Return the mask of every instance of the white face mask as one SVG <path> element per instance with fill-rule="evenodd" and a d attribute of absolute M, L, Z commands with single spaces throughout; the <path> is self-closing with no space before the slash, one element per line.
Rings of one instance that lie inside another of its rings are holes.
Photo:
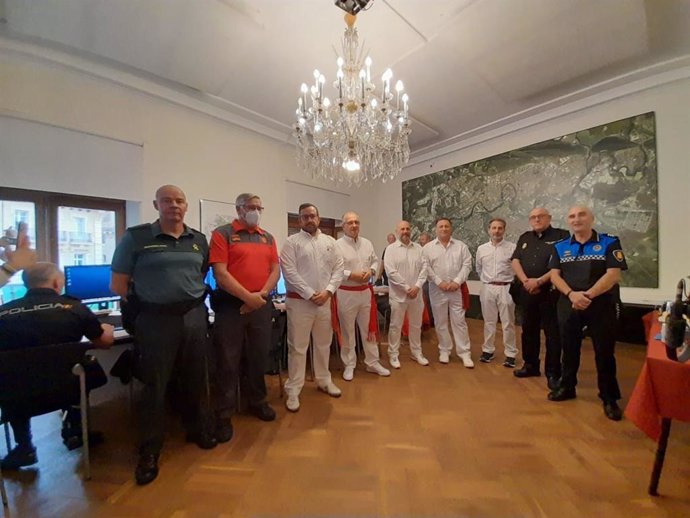
<path fill-rule="evenodd" d="M 257 210 L 250 211 L 246 211 L 244 217 L 245 221 L 249 227 L 254 227 L 258 226 L 260 219 L 260 212 Z"/>

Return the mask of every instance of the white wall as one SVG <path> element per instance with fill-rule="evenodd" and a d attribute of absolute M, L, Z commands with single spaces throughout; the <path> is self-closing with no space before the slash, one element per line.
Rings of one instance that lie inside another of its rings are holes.
<path fill-rule="evenodd" d="M 625 288 L 621 294 L 625 302 L 659 301 L 673 297 L 678 279 L 690 273 L 690 175 L 690 74 L 684 78 L 609 101 L 602 102 L 602 96 L 596 96 L 577 103 L 583 106 L 570 113 L 550 118 L 548 114 L 541 116 L 542 120 L 500 136 L 486 135 L 472 139 L 477 142 L 446 154 L 439 150 L 438 155 L 408 167 L 399 178 L 389 184 L 353 194 L 361 205 L 364 216 L 375 224 L 370 233 L 375 242 L 377 250 L 384 246 L 385 238 L 401 216 L 402 196 L 401 181 L 432 173 L 566 134 L 653 110 L 656 115 L 659 194 L 659 233 L 660 289 Z M 634 253 L 634 243 L 622 243 L 628 254 Z M 566 222 L 553 222 L 567 229 Z M 471 285 L 472 292 L 478 293 L 478 286 Z"/>
<path fill-rule="evenodd" d="M 0 185 L 120 198 L 126 196 L 129 201 L 127 215 L 129 224 L 156 219 L 156 213 L 151 203 L 155 190 L 162 184 L 175 183 L 185 190 L 189 203 L 187 222 L 198 229 L 199 223 L 199 198 L 233 202 L 237 194 L 248 191 L 260 194 L 266 209 L 261 224 L 274 233 L 280 245 L 287 234 L 287 211 L 296 208 L 296 199 L 288 208 L 286 179 L 310 183 L 297 169 L 293 147 L 196 111 L 45 61 L 0 50 L 0 115 L 54 126 L 92 135 L 95 140 L 116 140 L 143 147 L 139 178 L 128 174 L 117 178 L 95 171 L 94 177 L 80 182 L 66 176 L 57 190 L 55 178 L 48 169 L 31 171 L 28 179 L 19 179 L 0 158 Z M 344 194 L 319 189 L 320 204 L 338 206 L 338 218 Z"/>

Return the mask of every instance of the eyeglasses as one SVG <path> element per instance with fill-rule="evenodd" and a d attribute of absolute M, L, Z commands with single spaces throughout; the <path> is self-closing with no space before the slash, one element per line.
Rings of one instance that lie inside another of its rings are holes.
<path fill-rule="evenodd" d="M 244 209 L 248 211 L 253 211 L 255 210 L 259 212 L 263 212 L 264 211 L 264 207 L 255 205 L 243 205 Z"/>

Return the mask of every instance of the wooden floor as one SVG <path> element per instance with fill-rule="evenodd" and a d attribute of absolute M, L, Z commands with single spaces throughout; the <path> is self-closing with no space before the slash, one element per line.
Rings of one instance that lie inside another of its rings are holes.
<path fill-rule="evenodd" d="M 626 420 L 616 423 L 606 420 L 597 397 L 591 344 L 585 344 L 577 400 L 559 403 L 546 401 L 545 378 L 516 379 L 499 361 L 467 371 L 455 356 L 449 365 L 438 364 L 434 331 L 425 333 L 424 349 L 432 365 L 423 368 L 402 355 L 402 369 L 385 379 L 358 369 L 352 383 L 341 381 L 339 361 L 332 357 L 334 380 L 344 390 L 341 399 L 329 398 L 308 381 L 302 393 L 300 413 L 288 414 L 279 398 L 277 377 L 270 377 L 270 398 L 279 415 L 274 423 L 264 423 L 246 415 L 235 418 L 235 439 L 208 452 L 184 443 L 181 431 L 174 421 L 161 458 L 161 472 L 155 483 L 139 488 L 133 481 L 135 424 L 130 412 L 128 390 L 114 381 L 94 395 L 94 427 L 106 432 L 107 442 L 93 450 L 93 480 L 81 482 L 78 451 L 67 452 L 59 438 L 59 419 L 55 414 L 35 420 L 34 430 L 39 459 L 38 466 L 5 476 L 11 505 L 5 516 L 30 517 L 192 517 L 349 516 L 593 517 L 690 516 L 690 425 L 674 422 L 659 497 L 651 498 L 646 491 L 656 445 Z M 617 351 L 620 383 L 626 402 L 645 356 L 643 346 L 619 344 Z M 480 354 L 481 321 L 469 321 L 475 362 Z"/>

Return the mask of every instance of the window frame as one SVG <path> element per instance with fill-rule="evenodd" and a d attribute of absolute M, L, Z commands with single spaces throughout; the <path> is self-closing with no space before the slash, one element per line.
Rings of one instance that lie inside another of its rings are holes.
<path fill-rule="evenodd" d="M 11 201 L 22 201 L 34 203 L 36 214 L 36 227 L 35 231 L 36 243 L 31 243 L 37 252 L 37 256 L 40 261 L 59 262 L 58 245 L 59 241 L 58 230 L 58 207 L 69 207 L 111 211 L 115 212 L 116 222 L 116 242 L 120 241 L 126 230 L 126 201 L 113 199 L 54 192 L 4 187 L 0 187 L 0 199 Z"/>

